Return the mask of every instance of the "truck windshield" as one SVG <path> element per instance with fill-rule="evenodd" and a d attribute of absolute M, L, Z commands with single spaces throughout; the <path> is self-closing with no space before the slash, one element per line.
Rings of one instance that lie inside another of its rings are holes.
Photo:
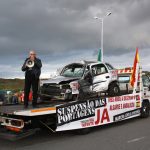
<path fill-rule="evenodd" d="M 142 78 L 144 88 L 145 87 L 149 87 L 150 85 L 150 80 L 148 76 L 147 75 L 143 75 Z"/>
<path fill-rule="evenodd" d="M 129 83 L 130 81 L 130 76 L 120 76 L 118 77 L 119 83 Z"/>
<path fill-rule="evenodd" d="M 82 77 L 84 70 L 84 66 L 80 64 L 73 64 L 71 65 L 70 65 L 64 68 L 62 72 L 61 73 L 62 76 L 69 77 Z"/>

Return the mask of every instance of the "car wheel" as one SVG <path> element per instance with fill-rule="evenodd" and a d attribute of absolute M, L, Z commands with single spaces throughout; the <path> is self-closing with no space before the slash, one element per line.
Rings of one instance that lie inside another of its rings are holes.
<path fill-rule="evenodd" d="M 108 90 L 108 95 L 111 96 L 118 96 L 120 93 L 120 89 L 118 85 L 116 84 L 118 83 L 111 83 Z"/>

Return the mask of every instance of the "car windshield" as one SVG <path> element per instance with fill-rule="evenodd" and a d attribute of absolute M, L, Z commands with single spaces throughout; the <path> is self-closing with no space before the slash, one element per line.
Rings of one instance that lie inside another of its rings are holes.
<path fill-rule="evenodd" d="M 61 74 L 62 76 L 69 77 L 82 77 L 84 70 L 84 66 L 81 64 L 72 64 L 70 65 L 69 65 L 63 69 L 62 73 Z"/>
<path fill-rule="evenodd" d="M 111 65 L 107 63 L 105 63 L 107 66 L 109 70 L 114 70 L 114 67 Z"/>

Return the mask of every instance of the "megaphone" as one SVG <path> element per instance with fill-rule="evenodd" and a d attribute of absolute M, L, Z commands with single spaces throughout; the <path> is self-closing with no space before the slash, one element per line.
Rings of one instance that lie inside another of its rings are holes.
<path fill-rule="evenodd" d="M 26 65 L 28 68 L 32 68 L 34 65 L 34 61 L 33 61 L 29 59 L 28 61 L 27 59 Z"/>

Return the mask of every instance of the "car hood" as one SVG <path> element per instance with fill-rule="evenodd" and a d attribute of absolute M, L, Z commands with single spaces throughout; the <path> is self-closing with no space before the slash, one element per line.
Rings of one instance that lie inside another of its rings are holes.
<path fill-rule="evenodd" d="M 42 85 L 45 84 L 60 84 L 71 83 L 69 82 L 77 80 L 80 78 L 74 77 L 75 78 L 71 77 L 57 76 L 58 77 L 54 77 L 54 78 L 42 81 L 41 85 L 42 83 Z"/>

